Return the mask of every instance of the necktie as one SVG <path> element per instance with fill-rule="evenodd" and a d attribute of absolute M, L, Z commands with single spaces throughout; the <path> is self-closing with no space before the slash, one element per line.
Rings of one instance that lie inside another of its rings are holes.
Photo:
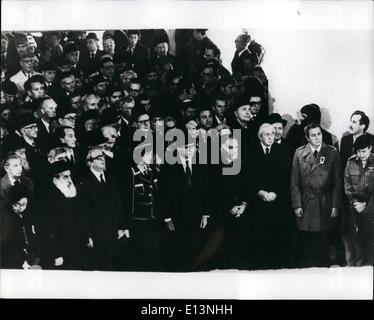
<path fill-rule="evenodd" d="M 190 188 L 192 181 L 192 173 L 189 165 L 189 161 L 187 159 L 186 161 L 186 165 L 185 172 L 188 185 Z"/>
<path fill-rule="evenodd" d="M 100 183 L 105 184 L 104 174 L 101 174 L 100 177 Z"/>
<path fill-rule="evenodd" d="M 18 178 L 16 181 L 15 179 L 14 186 L 16 185 L 19 185 L 20 184 L 20 180 Z"/>
<path fill-rule="evenodd" d="M 94 53 L 90 53 L 90 58 L 91 60 L 94 59 Z"/>
<path fill-rule="evenodd" d="M 269 154 L 269 148 L 268 147 L 265 149 L 266 153 L 265 152 L 266 156 L 269 156 L 270 152 Z"/>
<path fill-rule="evenodd" d="M 318 155 L 318 151 L 316 149 L 314 152 L 314 158 L 316 159 Z"/>

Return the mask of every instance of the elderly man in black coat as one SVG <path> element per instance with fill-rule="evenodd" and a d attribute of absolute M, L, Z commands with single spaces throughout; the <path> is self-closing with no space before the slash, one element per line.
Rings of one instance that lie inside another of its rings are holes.
<path fill-rule="evenodd" d="M 87 223 L 86 218 L 81 209 L 80 189 L 75 186 L 71 176 L 71 170 L 70 165 L 66 162 L 62 160 L 50 164 L 50 187 L 46 192 L 42 200 L 41 210 L 43 215 L 43 225 L 45 240 L 45 245 L 48 246 L 48 254 L 50 261 L 46 265 L 47 268 L 70 270 L 82 270 L 85 266 L 85 253 L 84 248 L 88 242 Z"/>
<path fill-rule="evenodd" d="M 282 246 L 281 237 L 284 227 L 284 211 L 283 213 L 285 187 L 287 182 L 284 176 L 284 163 L 283 154 L 279 144 L 274 143 L 274 129 L 271 124 L 265 123 L 260 126 L 258 134 L 259 141 L 253 147 L 250 153 L 249 166 L 249 174 L 251 178 L 249 193 L 250 204 L 248 234 L 249 234 L 248 247 L 248 267 L 258 269 L 264 269 L 280 267 L 282 259 Z"/>
<path fill-rule="evenodd" d="M 129 232 L 126 226 L 126 216 L 123 209 L 123 200 L 119 194 L 118 183 L 110 173 L 106 171 L 106 159 L 105 154 L 102 149 L 94 148 L 88 151 L 87 158 L 86 158 L 89 169 L 85 177 L 82 178 L 82 191 L 83 211 L 86 216 L 88 226 L 89 246 L 92 250 L 91 261 L 92 268 L 96 270 L 103 270 L 110 271 L 115 269 L 115 256 L 118 245 L 117 241 L 125 236 L 130 237 Z"/>

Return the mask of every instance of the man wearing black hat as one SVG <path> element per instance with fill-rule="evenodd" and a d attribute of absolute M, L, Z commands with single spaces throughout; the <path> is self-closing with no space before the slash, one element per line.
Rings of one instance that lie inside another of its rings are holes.
<path fill-rule="evenodd" d="M 287 124 L 287 120 L 283 119 L 278 113 L 273 113 L 269 115 L 267 122 L 268 123 L 272 124 L 274 128 L 274 142 L 280 144 L 284 144 L 283 132 L 285 127 Z"/>
<path fill-rule="evenodd" d="M 34 66 L 33 64 L 35 56 L 33 53 L 24 53 L 20 58 L 20 62 L 21 70 L 12 76 L 10 77 L 10 81 L 14 82 L 16 84 L 18 92 L 22 94 L 22 96 L 25 92 L 24 88 L 24 84 L 26 81 L 28 79 L 35 75 L 40 75 L 40 73 L 34 71 Z"/>
<path fill-rule="evenodd" d="M 98 41 L 99 41 L 98 37 L 97 37 L 96 33 L 91 32 L 87 34 L 85 41 L 86 41 L 86 51 L 82 52 L 79 61 L 79 67 L 84 73 L 86 77 L 98 71 L 100 66 L 100 58 L 104 55 L 103 51 L 99 49 Z"/>
<path fill-rule="evenodd" d="M 372 152 L 372 141 L 368 135 L 362 135 L 355 140 L 354 149 L 355 154 L 348 159 L 344 174 L 344 185 L 345 191 L 350 203 L 350 219 L 349 217 L 350 230 L 353 242 L 352 250 L 347 264 L 355 266 L 373 265 L 373 256 L 374 250 L 373 234 L 374 214 L 373 205 L 374 161 L 374 155 Z"/>
<path fill-rule="evenodd" d="M 79 48 L 75 42 L 71 41 L 71 42 L 66 43 L 63 48 L 64 56 L 66 60 L 71 62 L 72 66 L 72 69 L 76 69 L 79 62 L 80 56 L 80 52 Z"/>
<path fill-rule="evenodd" d="M 57 66 L 52 62 L 44 62 L 39 65 L 39 69 L 44 79 L 44 87 L 46 94 L 49 94 L 51 92 L 54 82 L 56 75 Z"/>
<path fill-rule="evenodd" d="M 301 119 L 300 123 L 295 123 L 289 130 L 286 137 L 286 142 L 289 148 L 292 157 L 296 149 L 301 146 L 307 143 L 304 133 L 304 129 L 307 124 L 313 123 L 320 124 L 321 120 L 321 114 L 320 107 L 314 103 L 303 106 L 300 111 L 301 115 Z M 336 147 L 338 150 L 338 143 L 336 139 L 332 135 L 332 134 L 322 128 L 322 134 L 323 142 L 327 144 Z"/>
<path fill-rule="evenodd" d="M 44 225 L 44 232 L 46 236 L 48 251 L 50 259 L 46 266 L 48 268 L 70 270 L 81 270 L 84 265 L 84 246 L 88 243 L 87 222 L 84 212 L 82 212 L 79 201 L 80 191 L 74 184 L 71 174 L 71 169 L 68 163 L 64 161 L 58 161 L 51 164 L 49 169 L 49 187 L 43 195 L 41 209 Z"/>
<path fill-rule="evenodd" d="M 128 30 L 127 34 L 128 36 L 128 45 L 122 48 L 117 52 L 115 53 L 114 58 L 114 63 L 123 63 L 130 69 L 135 71 L 139 76 L 144 77 L 145 72 L 149 57 L 149 49 L 141 44 L 139 41 L 140 39 L 140 32 L 137 30 Z"/>
<path fill-rule="evenodd" d="M 83 210 L 87 217 L 88 224 L 89 246 L 92 250 L 91 263 L 93 269 L 98 270 L 113 271 L 115 267 L 115 256 L 118 244 L 118 240 L 125 236 L 129 237 L 129 233 L 126 226 L 127 222 L 123 209 L 123 201 L 128 201 L 118 194 L 119 189 L 117 179 L 106 171 L 106 156 L 102 149 L 94 148 L 87 153 L 86 163 L 89 169 L 86 175 L 82 180 Z"/>

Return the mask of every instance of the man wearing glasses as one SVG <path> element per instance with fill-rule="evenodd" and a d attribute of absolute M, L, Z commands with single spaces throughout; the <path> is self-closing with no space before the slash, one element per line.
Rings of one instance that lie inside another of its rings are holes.
<path fill-rule="evenodd" d="M 24 53 L 20 58 L 20 62 L 21 70 L 15 74 L 9 80 L 16 84 L 18 92 L 23 95 L 24 95 L 25 92 L 24 87 L 25 82 L 30 78 L 35 75 L 40 75 L 40 73 L 34 71 L 34 67 L 33 62 L 34 64 L 35 55 L 32 53 Z"/>

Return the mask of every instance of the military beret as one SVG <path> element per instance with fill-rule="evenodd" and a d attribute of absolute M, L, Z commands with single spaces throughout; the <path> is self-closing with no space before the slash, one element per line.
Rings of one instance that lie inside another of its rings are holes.
<path fill-rule="evenodd" d="M 283 119 L 280 115 L 279 113 L 273 113 L 269 115 L 268 118 L 267 122 L 271 124 L 278 123 L 282 123 L 284 127 L 285 126 L 287 125 L 287 120 Z"/>
<path fill-rule="evenodd" d="M 22 114 L 16 119 L 16 129 L 21 129 L 32 124 L 36 124 L 37 122 L 37 121 L 33 114 L 29 112 L 26 112 Z"/>
<path fill-rule="evenodd" d="M 71 41 L 67 43 L 66 43 L 63 48 L 63 51 L 65 55 L 70 53 L 73 52 L 79 51 L 79 49 L 75 42 Z"/>
<path fill-rule="evenodd" d="M 71 167 L 69 163 L 65 161 L 61 160 L 59 161 L 57 161 L 51 164 L 50 163 L 49 170 L 50 176 L 53 177 L 62 172 L 69 170 L 71 170 Z"/>
<path fill-rule="evenodd" d="M 98 37 L 97 37 L 96 33 L 92 32 L 91 32 L 87 34 L 86 39 L 86 40 L 91 39 L 93 39 L 99 41 Z"/>
<path fill-rule="evenodd" d="M 16 203 L 23 198 L 29 198 L 30 196 L 30 194 L 28 188 L 23 184 L 17 184 L 11 187 L 10 188 L 8 194 L 9 203 L 11 204 L 15 204 Z"/>
<path fill-rule="evenodd" d="M 354 143 L 353 148 L 354 146 L 354 152 L 356 153 L 358 150 L 367 148 L 373 144 L 373 142 L 370 136 L 366 134 L 359 136 Z"/>

